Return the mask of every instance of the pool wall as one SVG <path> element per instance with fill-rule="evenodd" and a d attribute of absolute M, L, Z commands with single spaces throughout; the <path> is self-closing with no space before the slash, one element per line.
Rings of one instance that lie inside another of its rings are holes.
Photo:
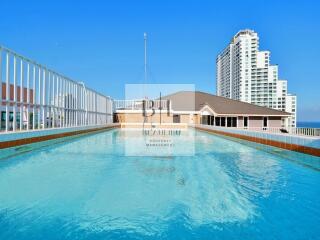
<path fill-rule="evenodd" d="M 50 140 L 58 138 L 66 137 L 80 134 L 84 134 L 111 128 L 119 127 L 119 124 L 115 123 L 110 124 L 90 126 L 72 127 L 65 128 L 47 129 L 38 130 L 32 131 L 28 131 L 1 133 L 0 136 L 0 149 L 8 148 L 33 143 Z"/>
<path fill-rule="evenodd" d="M 199 124 L 194 126 L 196 129 L 203 130 L 214 133 L 227 136 L 249 141 L 262 144 L 280 148 L 288 150 L 307 154 L 320 157 L 320 138 L 318 137 L 299 136 L 280 134 L 269 133 L 254 131 L 248 131 L 240 129 L 218 127 L 206 125 L 201 125 Z"/>

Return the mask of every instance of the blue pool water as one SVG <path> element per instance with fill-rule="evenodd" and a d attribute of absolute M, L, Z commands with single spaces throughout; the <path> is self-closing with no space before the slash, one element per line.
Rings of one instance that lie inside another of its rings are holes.
<path fill-rule="evenodd" d="M 320 173 L 318 169 L 305 166 L 282 156 L 203 132 L 195 132 L 195 156 L 152 157 L 126 156 L 125 151 L 126 136 L 119 129 L 79 138 L 45 147 L 26 147 L 18 149 L 16 156 L 0 160 L 0 239 L 164 239 L 320 239 Z M 186 137 L 181 137 L 180 146 L 191 147 L 192 141 Z"/>

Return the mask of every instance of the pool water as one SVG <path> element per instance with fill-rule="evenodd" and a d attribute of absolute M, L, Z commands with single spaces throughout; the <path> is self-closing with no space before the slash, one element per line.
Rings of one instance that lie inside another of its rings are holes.
<path fill-rule="evenodd" d="M 281 156 L 204 132 L 194 131 L 194 142 L 185 137 L 181 137 L 180 144 L 187 148 L 195 143 L 195 156 L 151 157 L 125 155 L 126 135 L 120 130 L 112 130 L 96 134 L 85 136 L 49 146 L 35 147 L 30 151 L 0 160 L 0 239 L 232 239 L 320 239 L 320 173 L 318 169 L 307 167 Z"/>

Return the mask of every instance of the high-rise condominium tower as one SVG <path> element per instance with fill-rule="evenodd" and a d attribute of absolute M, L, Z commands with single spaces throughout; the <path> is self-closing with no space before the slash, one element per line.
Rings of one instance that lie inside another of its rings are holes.
<path fill-rule="evenodd" d="M 256 32 L 249 30 L 240 30 L 233 38 L 231 42 L 218 56 L 216 60 L 217 71 L 216 82 L 217 95 L 275 109 L 292 113 L 292 117 L 287 120 L 287 122 L 283 122 L 283 126 L 287 126 L 296 127 L 296 104 L 297 100 L 295 95 L 287 93 L 287 80 L 279 80 L 278 75 L 278 66 L 270 64 L 270 51 L 259 51 L 259 38 Z"/>

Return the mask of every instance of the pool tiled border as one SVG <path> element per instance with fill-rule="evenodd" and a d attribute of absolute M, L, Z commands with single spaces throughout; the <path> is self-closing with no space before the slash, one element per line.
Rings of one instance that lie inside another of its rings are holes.
<path fill-rule="evenodd" d="M 96 127 L 84 128 L 70 128 L 69 131 L 57 132 L 60 129 L 52 129 L 49 131 L 42 134 L 40 131 L 38 132 L 40 136 L 35 136 L 34 132 L 27 132 L 21 133 L 24 137 L 19 138 L 5 141 L 1 141 L 1 134 L 0 137 L 0 149 L 2 149 L 19 146 L 29 144 L 60 138 L 72 136 L 81 134 L 85 134 L 103 130 L 119 127 L 119 125 L 117 124 L 108 124 L 108 125 Z M 32 135 L 29 138 L 28 135 Z"/>
<path fill-rule="evenodd" d="M 219 130 L 213 129 L 197 126 L 194 127 L 199 130 L 217 134 L 235 138 L 257 143 L 271 146 L 292 151 L 298 152 L 315 156 L 320 157 L 320 149 L 308 146 L 305 146 L 291 143 L 276 141 L 275 140 L 256 137 L 243 135 L 241 134 L 228 132 Z"/>

